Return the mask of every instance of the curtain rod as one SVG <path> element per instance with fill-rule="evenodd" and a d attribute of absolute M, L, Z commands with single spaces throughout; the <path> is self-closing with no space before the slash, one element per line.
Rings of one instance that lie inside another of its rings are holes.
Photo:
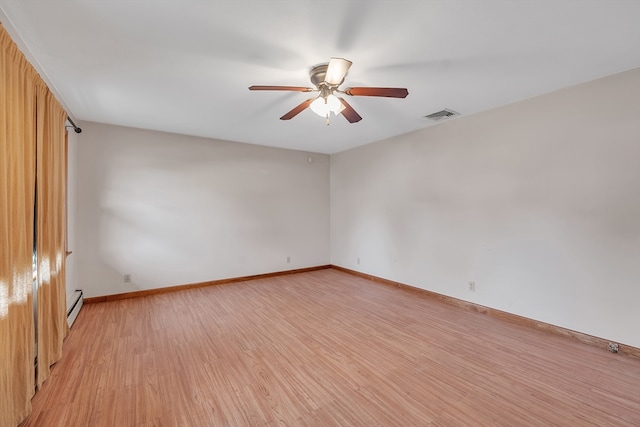
<path fill-rule="evenodd" d="M 72 119 L 68 116 L 67 115 L 67 120 L 72 126 L 73 127 L 75 132 L 77 133 L 81 133 L 82 131 L 82 129 L 75 124 Z"/>

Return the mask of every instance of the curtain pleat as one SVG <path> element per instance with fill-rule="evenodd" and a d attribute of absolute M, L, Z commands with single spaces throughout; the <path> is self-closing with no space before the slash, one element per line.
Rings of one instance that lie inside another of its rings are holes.
<path fill-rule="evenodd" d="M 66 238 L 66 202 L 65 182 L 66 170 L 65 129 L 66 113 L 46 86 L 40 84 L 37 89 L 36 140 L 36 186 L 37 190 L 36 241 L 38 266 L 37 325 L 38 358 L 37 385 L 39 389 L 50 374 L 50 366 L 62 357 L 62 344 L 68 330 L 66 319 L 66 288 L 65 284 Z"/>
<path fill-rule="evenodd" d="M 50 368 L 62 355 L 62 344 L 68 330 L 66 319 L 65 254 L 66 232 L 66 160 L 65 127 L 66 113 L 0 23 L 0 427 L 18 425 L 29 413 L 36 386 L 40 387 L 50 373 Z M 36 333 L 34 318 L 33 267 L 34 237 L 37 251 L 37 379 L 34 365 Z M 34 217 L 34 206 L 38 212 Z M 34 219 L 37 223 L 34 231 Z"/>
<path fill-rule="evenodd" d="M 34 228 L 35 144 L 35 82 L 37 75 L 0 24 L 0 426 L 14 426 L 27 416 L 31 408 L 30 400 L 34 393 L 35 376 L 34 365 L 33 271 L 32 264 Z"/>

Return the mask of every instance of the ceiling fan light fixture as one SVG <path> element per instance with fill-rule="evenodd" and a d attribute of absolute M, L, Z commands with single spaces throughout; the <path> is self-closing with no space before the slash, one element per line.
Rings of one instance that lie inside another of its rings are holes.
<path fill-rule="evenodd" d="M 325 97 L 320 96 L 313 101 L 310 105 L 311 110 L 320 116 L 325 117 L 332 112 L 336 115 L 341 113 L 340 112 L 345 108 L 340 101 L 336 96 L 331 94 Z"/>

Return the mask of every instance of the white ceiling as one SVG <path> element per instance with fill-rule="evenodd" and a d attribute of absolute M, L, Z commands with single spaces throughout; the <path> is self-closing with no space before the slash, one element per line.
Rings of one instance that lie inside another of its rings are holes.
<path fill-rule="evenodd" d="M 0 0 L 0 20 L 51 87 L 73 118 L 77 119 L 324 153 L 333 153 L 432 125 L 424 116 L 447 107 L 467 115 L 640 66 L 640 0 L 564 1 L 400 1 L 241 1 L 86 0 L 82 1 L 24 0 Z M 310 96 L 300 92 L 249 92 L 250 84 L 309 86 L 308 68 L 333 56 L 348 58 L 354 63 L 342 87 L 355 86 L 407 87 L 410 95 L 405 99 L 351 97 L 347 99 L 364 119 L 353 125 L 338 116 L 327 127 L 322 118 L 307 110 L 288 122 L 278 118 Z"/>

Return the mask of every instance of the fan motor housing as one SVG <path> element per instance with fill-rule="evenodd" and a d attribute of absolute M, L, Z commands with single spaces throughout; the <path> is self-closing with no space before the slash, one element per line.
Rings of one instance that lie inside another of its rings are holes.
<path fill-rule="evenodd" d="M 323 63 L 325 64 L 320 64 L 312 67 L 309 73 L 310 75 L 310 79 L 314 86 L 319 87 L 320 83 L 324 83 L 326 74 L 328 67 L 328 63 Z"/>

